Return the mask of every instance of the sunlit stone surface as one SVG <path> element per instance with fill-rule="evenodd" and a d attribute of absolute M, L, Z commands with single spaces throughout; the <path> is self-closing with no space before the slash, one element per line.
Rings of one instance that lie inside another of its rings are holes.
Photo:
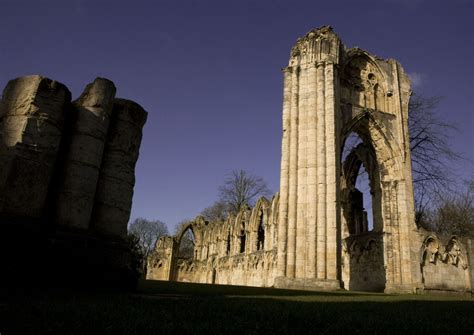
<path fill-rule="evenodd" d="M 429 290 L 472 291 L 473 276 L 469 266 L 472 262 L 474 253 L 472 240 L 455 237 L 439 237 L 416 228 L 414 217 L 414 202 L 408 127 L 408 105 L 411 92 L 410 81 L 400 64 L 392 59 L 384 60 L 358 48 L 347 48 L 329 26 L 311 30 L 298 40 L 292 49 L 288 66 L 283 69 L 283 128 L 280 191 L 271 201 L 261 199 L 253 209 L 244 210 L 223 223 L 208 223 L 198 217 L 187 228 L 192 230 L 195 239 L 194 258 L 179 258 L 179 246 L 184 230 L 173 238 L 167 237 L 158 242 L 155 254 L 150 257 L 147 277 L 153 279 L 324 290 L 339 289 L 413 293 Z M 373 229 L 369 230 L 361 192 L 356 187 L 356 181 L 362 164 L 368 173 L 372 200 Z M 362 139 L 362 144 L 350 149 L 349 155 L 342 162 L 342 153 L 346 139 L 353 132 Z M 263 227 L 264 247 L 259 249 L 258 227 Z"/>

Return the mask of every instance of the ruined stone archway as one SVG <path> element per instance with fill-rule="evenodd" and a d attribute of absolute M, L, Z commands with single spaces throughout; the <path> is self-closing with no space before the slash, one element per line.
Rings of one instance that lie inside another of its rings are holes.
<path fill-rule="evenodd" d="M 366 252 L 381 247 L 386 280 L 384 287 L 386 291 L 402 291 L 413 292 L 418 282 L 413 254 L 414 233 L 412 180 L 409 144 L 407 128 L 410 82 L 400 65 L 394 60 L 381 60 L 357 48 L 351 49 L 345 48 L 329 26 L 311 31 L 298 40 L 292 51 L 288 67 L 284 71 L 283 134 L 280 191 L 278 273 L 276 284 L 284 287 L 293 286 L 321 289 L 335 289 L 342 285 L 342 250 L 361 250 Z M 372 174 L 372 182 L 377 190 L 381 221 L 380 241 L 372 239 L 343 247 L 342 224 L 341 161 L 341 148 L 347 135 L 352 132 L 357 133 L 367 147 L 373 148 L 371 163 L 377 167 Z"/>
<path fill-rule="evenodd" d="M 195 280 L 192 275 L 186 275 L 192 272 L 193 268 L 193 261 L 201 259 L 203 257 L 202 253 L 203 247 L 203 235 L 200 228 L 205 223 L 201 217 L 199 217 L 195 220 L 189 222 L 182 226 L 173 238 L 172 252 L 171 256 L 170 279 L 172 281 L 187 281 L 191 282 Z M 187 233 L 192 234 L 194 241 L 194 245 L 193 249 L 188 257 L 181 257 L 181 250 L 183 239 Z"/>
<path fill-rule="evenodd" d="M 366 291 L 384 291 L 386 279 L 383 252 L 383 218 L 381 209 L 382 203 L 379 170 L 373 147 L 362 142 L 353 148 L 342 163 L 342 170 L 340 186 L 341 202 L 341 242 L 340 246 L 341 262 L 341 283 L 343 288 L 351 290 Z M 369 229 L 366 210 L 362 192 L 356 188 L 356 183 L 359 177 L 359 172 L 363 165 L 368 175 L 368 182 L 371 195 L 371 208 L 373 229 Z"/>
<path fill-rule="evenodd" d="M 218 228 L 215 223 L 195 222 L 202 240 L 197 245 L 199 258 L 192 263 L 195 282 L 264 286 L 317 290 L 345 289 L 407 293 L 444 288 L 467 290 L 474 286 L 467 267 L 474 253 L 472 240 L 443 239 L 443 251 L 436 251 L 435 263 L 426 260 L 433 247 L 429 239 L 423 242 L 427 232 L 415 227 L 413 187 L 408 127 L 408 105 L 411 92 L 410 81 L 400 64 L 393 59 L 383 60 L 358 48 L 347 48 L 329 26 L 312 30 L 297 40 L 284 73 L 283 124 L 280 190 L 269 202 L 261 198 L 253 209 L 245 208 L 230 217 Z M 353 220 L 353 213 L 363 214 L 364 206 L 360 202 L 360 194 L 354 191 L 358 173 L 362 166 L 368 172 L 373 214 L 373 230 L 367 229 L 362 220 Z M 361 143 L 343 160 L 342 154 L 346 139 L 352 132 L 361 138 Z M 163 257 L 170 257 L 165 243 L 161 243 Z M 350 203 L 359 196 L 359 206 Z"/>

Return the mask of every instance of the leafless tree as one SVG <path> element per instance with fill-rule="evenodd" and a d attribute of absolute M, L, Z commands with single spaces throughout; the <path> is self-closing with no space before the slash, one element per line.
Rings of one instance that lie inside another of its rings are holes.
<path fill-rule="evenodd" d="M 165 223 L 158 220 L 153 221 L 142 218 L 136 218 L 133 222 L 129 224 L 128 230 L 129 234 L 134 236 L 138 239 L 138 243 L 145 260 L 152 253 L 155 247 L 156 242 L 160 237 L 168 235 L 168 229 Z"/>
<path fill-rule="evenodd" d="M 210 222 L 223 221 L 227 218 L 229 210 L 229 208 L 228 204 L 222 201 L 217 201 L 212 205 L 210 206 L 205 208 L 201 213 L 201 214 L 206 220 Z"/>
<path fill-rule="evenodd" d="M 268 196 L 270 192 L 265 181 L 260 177 L 248 173 L 247 171 L 241 169 L 232 171 L 230 175 L 225 180 L 223 185 L 219 187 L 220 201 L 228 205 L 230 212 L 235 213 L 239 212 L 242 207 L 247 204 L 251 206 L 253 205 L 257 197 L 262 196 Z"/>
<path fill-rule="evenodd" d="M 447 190 L 452 190 L 454 185 L 453 181 L 454 177 L 452 166 L 453 161 L 458 161 L 462 159 L 461 155 L 455 151 L 451 145 L 451 137 L 457 128 L 454 124 L 446 121 L 436 113 L 436 109 L 440 101 L 440 97 L 424 97 L 420 95 L 413 94 L 410 100 L 409 109 L 409 120 L 410 140 L 416 211 L 416 222 L 420 225 L 426 218 L 424 217 L 430 205 L 439 194 Z"/>
<path fill-rule="evenodd" d="M 421 224 L 424 228 L 433 231 L 443 234 L 451 235 L 452 234 L 462 236 L 470 236 L 474 237 L 474 181 L 470 181 L 467 185 L 466 189 L 459 192 L 445 192 L 442 194 L 438 194 L 435 201 L 435 205 L 431 208 L 425 211 L 425 216 Z"/>

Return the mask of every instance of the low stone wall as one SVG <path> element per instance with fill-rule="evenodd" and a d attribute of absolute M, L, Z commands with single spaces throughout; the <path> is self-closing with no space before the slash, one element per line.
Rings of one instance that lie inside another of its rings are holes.
<path fill-rule="evenodd" d="M 212 257 L 205 261 L 198 261 L 183 259 L 178 259 L 175 276 L 176 280 L 182 282 L 188 282 L 222 284 L 267 287 L 273 286 L 274 282 L 276 266 L 276 250 L 271 251 L 263 251 L 244 255 L 228 256 L 220 258 Z"/>
<path fill-rule="evenodd" d="M 386 278 L 386 272 L 384 267 L 383 244 L 383 234 L 375 232 L 368 232 L 363 234 L 350 236 L 344 240 L 343 244 L 342 259 L 342 271 L 343 287 L 349 290 L 383 292 L 385 288 Z"/>
<path fill-rule="evenodd" d="M 420 264 L 421 278 L 424 291 L 445 291 L 472 292 L 473 282 L 473 275 L 470 264 L 472 264 L 473 256 L 472 239 L 464 238 L 459 238 L 455 236 L 448 236 L 438 235 L 433 233 L 420 231 Z"/>

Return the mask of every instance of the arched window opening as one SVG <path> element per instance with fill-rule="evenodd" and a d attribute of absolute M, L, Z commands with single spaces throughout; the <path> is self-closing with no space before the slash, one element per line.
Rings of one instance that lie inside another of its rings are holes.
<path fill-rule="evenodd" d="M 357 177 L 355 186 L 350 190 L 351 194 L 350 196 L 353 213 L 353 228 L 355 231 L 351 233 L 357 234 L 367 232 L 373 230 L 372 198 L 368 174 L 363 164 L 361 164 Z"/>
<path fill-rule="evenodd" d="M 263 250 L 264 248 L 265 231 L 264 226 L 264 217 L 262 212 L 260 212 L 259 219 L 259 223 L 257 233 L 257 251 Z"/>
<path fill-rule="evenodd" d="M 245 223 L 246 222 L 242 221 L 240 233 L 240 253 L 244 253 L 245 251 L 246 236 L 245 231 Z"/>
<path fill-rule="evenodd" d="M 226 255 L 230 255 L 231 247 L 231 237 L 230 232 L 229 230 L 228 234 L 226 246 Z"/>
<path fill-rule="evenodd" d="M 183 234 L 181 239 L 180 242 L 178 250 L 178 258 L 181 259 L 191 259 L 196 258 L 197 252 L 197 250 L 195 250 L 195 237 L 193 232 L 191 228 L 188 228 Z"/>
<path fill-rule="evenodd" d="M 373 216 L 373 201 L 374 193 L 371 187 L 371 180 L 365 164 L 368 164 L 368 156 L 365 156 L 365 160 L 363 163 L 364 157 L 360 157 L 363 147 L 366 147 L 361 138 L 356 133 L 352 133 L 346 138 L 342 152 L 342 160 L 345 170 L 346 178 L 344 187 L 346 188 L 345 215 L 348 227 L 349 234 L 359 234 L 372 231 L 374 226 Z"/>
<path fill-rule="evenodd" d="M 355 133 L 350 133 L 345 140 L 342 152 L 342 157 L 341 162 L 345 162 L 350 153 L 352 152 L 354 148 L 356 148 L 359 144 L 363 143 L 362 139 Z"/>

